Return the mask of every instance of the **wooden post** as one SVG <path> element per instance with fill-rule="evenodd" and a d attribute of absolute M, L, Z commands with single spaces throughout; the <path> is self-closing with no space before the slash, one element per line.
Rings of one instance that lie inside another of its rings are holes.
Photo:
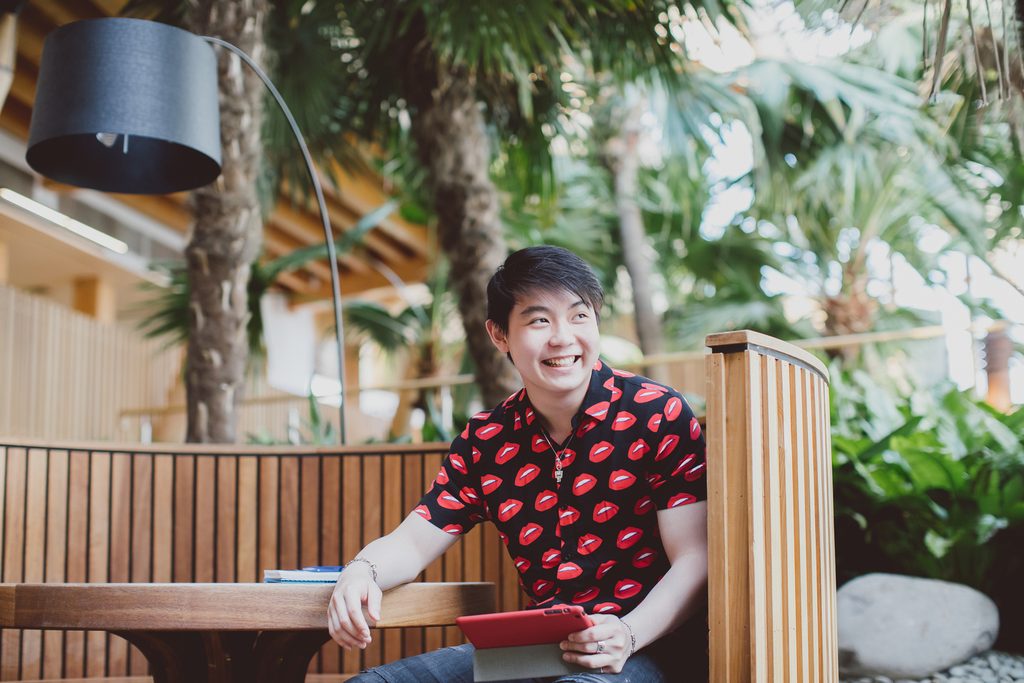
<path fill-rule="evenodd" d="M 986 401 L 997 410 L 1007 412 L 1012 406 L 1010 389 L 1009 360 L 1013 353 L 1013 344 L 1004 327 L 994 327 L 987 334 L 984 341 L 985 367 L 987 378 L 987 390 Z"/>
<path fill-rule="evenodd" d="M 75 310 L 105 323 L 113 323 L 116 319 L 116 294 L 110 283 L 97 276 L 75 278 L 73 285 L 73 306 Z"/>
<path fill-rule="evenodd" d="M 705 340 L 712 352 L 706 359 L 707 380 L 710 678 L 714 683 L 838 683 L 838 665 L 831 466 L 827 371 L 820 361 L 805 350 L 752 331 L 713 334 Z"/>
<path fill-rule="evenodd" d="M 0 285 L 6 285 L 9 283 L 10 273 L 9 264 L 10 266 L 9 254 L 9 250 L 7 246 L 4 242 L 0 241 Z"/>

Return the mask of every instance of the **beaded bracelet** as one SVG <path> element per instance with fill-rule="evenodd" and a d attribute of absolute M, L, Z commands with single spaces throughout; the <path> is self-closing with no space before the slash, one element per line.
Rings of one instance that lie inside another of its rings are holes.
<path fill-rule="evenodd" d="M 355 557 L 346 564 L 345 567 L 346 569 L 354 563 L 359 562 L 367 564 L 370 570 L 372 579 L 376 584 L 377 580 L 377 565 L 371 561 L 365 558 L 361 557 Z"/>
<path fill-rule="evenodd" d="M 630 650 L 627 657 L 631 657 L 636 650 L 636 640 L 635 635 L 630 625 L 626 622 L 620 618 L 619 620 L 626 628 L 628 632 L 630 637 L 631 645 Z"/>

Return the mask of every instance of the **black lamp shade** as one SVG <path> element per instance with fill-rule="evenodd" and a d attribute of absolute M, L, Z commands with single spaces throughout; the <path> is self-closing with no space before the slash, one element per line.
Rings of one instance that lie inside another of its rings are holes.
<path fill-rule="evenodd" d="M 216 57 L 210 45 L 194 34 L 162 23 L 126 18 L 108 18 L 75 22 L 54 30 L 45 40 L 32 115 L 26 160 L 35 171 L 58 182 L 110 192 L 161 194 L 204 186 L 219 176 L 221 156 Z"/>

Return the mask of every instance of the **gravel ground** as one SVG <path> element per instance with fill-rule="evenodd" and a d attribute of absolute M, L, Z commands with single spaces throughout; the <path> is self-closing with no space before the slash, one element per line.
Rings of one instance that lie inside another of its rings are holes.
<path fill-rule="evenodd" d="M 1024 656 L 994 651 L 989 651 L 980 654 L 962 663 L 923 679 L 893 679 L 885 676 L 869 677 L 858 677 L 842 679 L 843 683 L 1024 683 Z"/>

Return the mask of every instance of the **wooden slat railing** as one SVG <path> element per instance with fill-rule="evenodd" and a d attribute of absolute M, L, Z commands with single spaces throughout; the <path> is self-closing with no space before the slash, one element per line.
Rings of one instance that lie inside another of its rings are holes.
<path fill-rule="evenodd" d="M 708 336 L 707 391 L 709 563 L 710 680 L 719 683 L 836 683 L 838 679 L 833 517 L 827 369 L 813 356 L 793 346 L 754 332 L 734 332 Z"/>
<path fill-rule="evenodd" d="M 336 564 L 399 523 L 434 478 L 446 449 L 446 444 L 300 450 L 292 447 L 116 446 L 104 443 L 50 444 L 0 439 L 0 488 L 4 492 L 0 513 L 0 576 L 3 582 L 248 582 L 261 580 L 263 568 Z M 120 638 L 102 633 L 4 630 L 0 639 L 0 680 L 146 674 L 146 660 Z M 498 609 L 520 608 L 517 576 L 492 525 L 482 525 L 423 573 L 426 581 L 491 581 L 498 584 Z M 462 641 L 455 626 L 379 631 L 368 650 L 350 654 L 328 643 L 310 669 L 324 673 L 345 672 Z"/>

